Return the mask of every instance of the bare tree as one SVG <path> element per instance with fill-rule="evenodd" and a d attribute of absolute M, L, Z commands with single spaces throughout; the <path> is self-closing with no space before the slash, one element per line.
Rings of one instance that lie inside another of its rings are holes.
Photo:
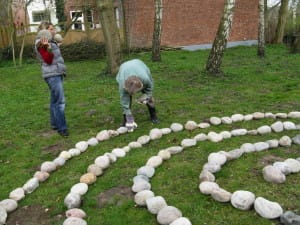
<path fill-rule="evenodd" d="M 276 29 L 275 36 L 273 43 L 277 44 L 282 43 L 284 34 L 284 31 L 287 19 L 288 13 L 288 8 L 289 0 L 281 0 L 281 4 L 278 17 L 278 21 Z"/>
<path fill-rule="evenodd" d="M 206 70 L 211 73 L 216 75 L 220 73 L 220 69 L 222 61 L 222 59 L 227 43 L 227 42 L 231 29 L 233 17 L 233 11 L 235 4 L 235 0 L 226 0 L 225 2 L 223 15 L 221 19 L 215 39 L 207 61 Z"/>
<path fill-rule="evenodd" d="M 108 57 L 107 66 L 107 70 L 106 72 L 111 75 L 113 75 L 117 73 L 120 65 L 122 56 L 121 49 L 121 42 L 120 38 L 119 29 L 118 29 L 114 12 L 113 0 L 97 0 L 97 4 L 99 11 L 100 15 L 99 15 L 105 42 L 107 57 Z"/>
<path fill-rule="evenodd" d="M 154 0 L 155 8 L 154 24 L 154 28 L 152 44 L 152 61 L 161 61 L 160 46 L 161 48 L 161 38 L 162 20 L 162 10 L 163 12 L 162 0 Z"/>
<path fill-rule="evenodd" d="M 265 11 L 264 13 L 265 8 L 264 6 L 265 0 L 259 0 L 259 6 L 258 4 L 259 12 L 259 18 L 258 35 L 258 47 L 257 52 L 258 56 L 263 57 L 265 56 L 265 20 L 264 22 L 265 16 Z"/>

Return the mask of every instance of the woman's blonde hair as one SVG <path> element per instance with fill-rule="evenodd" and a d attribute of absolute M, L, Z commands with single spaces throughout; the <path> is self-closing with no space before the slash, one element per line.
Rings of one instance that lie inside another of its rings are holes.
<path fill-rule="evenodd" d="M 38 31 L 46 29 L 46 30 L 51 26 L 52 26 L 54 25 L 50 22 L 46 21 L 42 21 L 39 26 L 38 29 Z"/>

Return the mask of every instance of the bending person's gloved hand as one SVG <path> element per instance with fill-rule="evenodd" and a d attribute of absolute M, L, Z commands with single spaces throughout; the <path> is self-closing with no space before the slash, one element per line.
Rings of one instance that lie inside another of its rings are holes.
<path fill-rule="evenodd" d="M 130 115 L 126 115 L 126 123 L 125 125 L 128 130 L 128 132 L 133 132 L 134 129 L 137 128 L 137 124 L 135 123 L 133 115 L 129 114 Z"/>
<path fill-rule="evenodd" d="M 148 104 L 148 103 L 150 99 L 150 97 L 145 94 L 144 93 L 141 97 L 136 100 L 138 102 L 136 103 L 142 104 L 146 104 L 144 105 Z"/>

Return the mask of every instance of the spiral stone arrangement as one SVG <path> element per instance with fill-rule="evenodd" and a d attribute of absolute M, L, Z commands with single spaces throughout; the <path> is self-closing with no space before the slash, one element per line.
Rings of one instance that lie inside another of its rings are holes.
<path fill-rule="evenodd" d="M 175 207 L 167 205 L 166 200 L 161 196 L 156 196 L 151 190 L 151 185 L 149 181 L 155 174 L 155 168 L 161 165 L 164 161 L 181 152 L 185 149 L 194 146 L 203 141 L 219 142 L 225 139 L 248 134 L 255 135 L 261 135 L 273 132 L 281 132 L 285 130 L 300 130 L 299 126 L 290 121 L 278 121 L 269 126 L 265 125 L 254 130 L 240 129 L 236 129 L 229 131 L 223 131 L 219 133 L 212 131 L 207 134 L 201 132 L 193 138 L 183 139 L 180 146 L 173 146 L 160 150 L 157 155 L 150 157 L 144 166 L 137 170 L 137 174 L 133 179 L 132 191 L 136 193 L 134 201 L 138 206 L 146 206 L 149 212 L 157 216 L 158 224 L 183 225 L 188 225 L 192 224 L 190 220 L 182 215 L 181 211 Z M 191 130 L 208 128 L 212 125 L 228 124 L 241 121 L 249 121 L 255 119 L 271 118 L 276 119 L 300 119 L 300 112 L 295 111 L 288 113 L 265 113 L 257 112 L 245 115 L 239 114 L 223 117 L 211 117 L 208 123 L 197 123 L 193 121 L 188 121 L 184 126 L 179 123 L 175 123 L 171 124 L 170 128 L 155 128 L 150 131 L 148 135 L 141 136 L 136 141 L 130 142 L 127 146 L 113 149 L 113 150 L 95 158 L 94 163 L 88 166 L 87 172 L 80 177 L 79 182 L 71 187 L 70 191 L 64 199 L 64 203 L 67 208 L 66 215 L 67 219 L 64 221 L 64 225 L 84 225 L 88 223 L 84 220 L 86 213 L 80 208 L 82 196 L 87 193 L 89 185 L 95 182 L 111 164 L 116 162 L 118 158 L 125 157 L 132 149 L 139 148 L 153 140 L 159 139 L 164 135 L 174 132 L 179 132 L 184 129 Z M 270 219 L 281 217 L 283 221 L 288 220 L 292 214 L 297 220 L 299 216 L 287 211 L 285 214 L 278 203 L 272 202 L 261 197 L 255 198 L 253 193 L 246 191 L 238 191 L 231 193 L 219 187 L 215 180 L 213 173 L 218 172 L 225 163 L 240 157 L 245 153 L 256 152 L 281 146 L 289 146 L 293 143 L 300 144 L 300 138 L 298 135 L 292 139 L 287 136 L 284 136 L 278 140 L 269 140 L 252 144 L 248 143 L 243 144 L 240 148 L 227 152 L 222 151 L 215 153 L 211 153 L 208 158 L 208 162 L 204 165 L 199 177 L 200 181 L 199 189 L 202 194 L 210 195 L 216 200 L 222 202 L 230 202 L 236 208 L 243 210 L 248 210 L 253 204 L 257 213 L 263 217 Z M 26 195 L 31 193 L 39 187 L 39 183 L 47 180 L 50 174 L 62 166 L 70 159 L 85 152 L 89 146 L 94 146 L 109 139 L 128 132 L 124 126 L 116 130 L 102 130 L 96 136 L 84 141 L 77 142 L 74 148 L 61 152 L 59 156 L 52 161 L 47 161 L 41 164 L 40 170 L 35 173 L 23 186 L 11 191 L 8 199 L 0 201 L 0 224 L 5 224 L 8 214 L 13 211 L 18 207 L 18 201 L 22 200 Z M 296 173 L 300 171 L 300 158 L 295 159 L 288 159 L 283 162 L 278 162 L 270 169 L 264 168 L 263 175 L 266 181 L 277 183 L 282 182 L 282 177 L 291 173 Z M 272 176 L 272 170 L 277 170 L 279 178 L 274 179 Z M 288 219 L 282 217 L 287 213 Z M 242 204 L 246 200 L 247 204 Z M 266 207 L 271 210 L 265 210 Z"/>

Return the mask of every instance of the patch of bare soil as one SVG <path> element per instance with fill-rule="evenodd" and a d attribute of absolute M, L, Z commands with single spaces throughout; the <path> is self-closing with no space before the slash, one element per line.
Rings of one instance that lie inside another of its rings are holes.
<path fill-rule="evenodd" d="M 62 217 L 61 215 L 54 217 L 56 218 L 51 218 L 50 214 L 47 209 L 39 205 L 30 205 L 32 206 L 27 206 L 20 208 L 19 208 L 15 211 L 9 214 L 6 223 L 8 225 L 53 225 L 55 221 L 59 221 Z"/>
<path fill-rule="evenodd" d="M 121 186 L 119 187 L 115 187 L 108 190 L 99 194 L 99 195 L 97 198 L 97 204 L 99 208 L 102 208 L 109 204 L 110 205 L 122 205 L 124 202 L 134 198 L 134 195 L 130 187 Z"/>
<path fill-rule="evenodd" d="M 55 155 L 59 153 L 63 150 L 64 146 L 62 143 L 56 143 L 58 144 L 51 145 L 43 148 L 42 151 L 46 153 L 50 153 L 49 152 Z"/>
<path fill-rule="evenodd" d="M 286 160 L 282 158 L 277 156 L 272 155 L 268 155 L 266 156 L 265 156 L 259 160 L 259 163 L 264 166 L 271 165 L 275 162 L 278 161 L 282 161 Z"/>

